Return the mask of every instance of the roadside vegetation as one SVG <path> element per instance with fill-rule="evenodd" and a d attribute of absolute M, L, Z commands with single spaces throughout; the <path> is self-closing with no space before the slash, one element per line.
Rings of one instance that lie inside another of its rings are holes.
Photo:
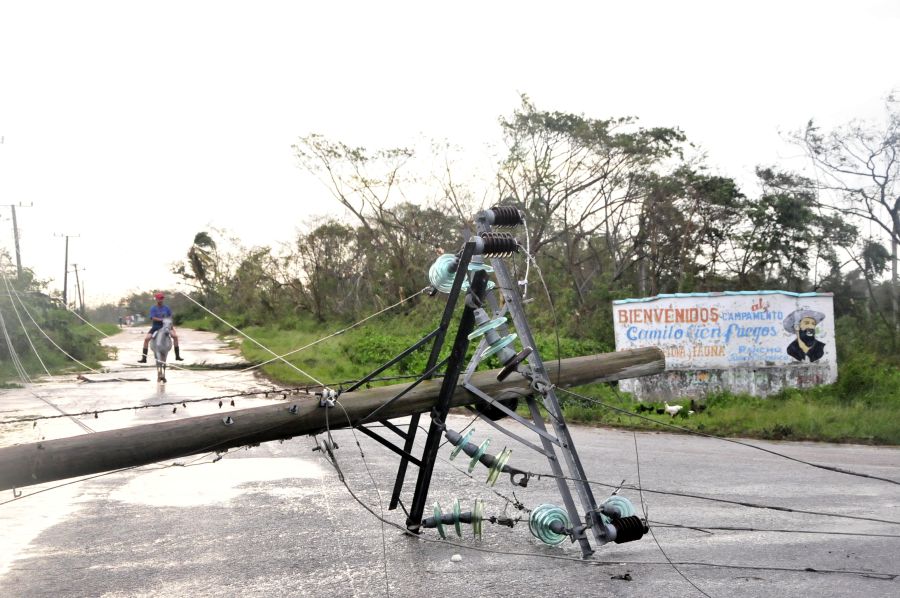
<path fill-rule="evenodd" d="M 455 252 L 476 211 L 498 203 L 516 206 L 527 214 L 527 232 L 519 241 L 535 259 L 527 264 L 521 253 L 508 261 L 517 280 L 529 280 L 529 316 L 545 360 L 614 350 L 612 300 L 668 293 L 737 290 L 833 292 L 839 369 L 838 383 L 809 390 L 790 390 L 765 399 L 719 393 L 695 403 L 674 400 L 685 407 L 677 418 L 658 412 L 663 405 L 641 405 L 608 384 L 576 389 L 586 399 L 560 394 L 568 419 L 585 423 L 655 429 L 669 423 L 710 434 L 778 439 L 900 444 L 900 281 L 897 274 L 900 237 L 900 112 L 897 101 L 888 97 L 883 122 L 849 124 L 824 132 L 812 120 L 791 137 L 813 171 L 800 174 L 783 165 L 762 165 L 749 184 L 709 170 L 678 127 L 642 127 L 635 117 L 601 119 L 540 109 L 523 95 L 520 106 L 499 121 L 505 143 L 488 184 L 480 186 L 459 170 L 453 150 L 443 146 L 439 161 L 412 148 L 366 149 L 310 134 L 293 146 L 298 165 L 328 181 L 327 194 L 345 211 L 345 216 L 316 220 L 279 245 L 247 247 L 223 231 L 206 230 L 185 241 L 185 260 L 173 266 L 195 300 L 277 354 L 289 353 L 402 301 L 402 305 L 358 327 L 287 357 L 289 362 L 331 385 L 358 378 L 395 355 L 437 325 L 443 299 L 419 293 L 428 283 L 427 270 L 439 254 Z M 278 384 L 302 386 L 311 380 L 248 340 L 240 339 L 242 354 Z M 234 335 L 233 331 L 188 300 L 171 294 L 177 324 Z M 150 297 L 134 294 L 94 314 L 145 313 Z M 388 378 L 421 372 L 427 356 L 424 350 L 381 375 Z"/>
<path fill-rule="evenodd" d="M 845 333 L 839 336 L 839 374 L 837 383 L 806 390 L 793 389 L 765 398 L 719 392 L 697 401 L 671 401 L 684 407 L 675 418 L 665 413 L 663 402 L 638 402 L 612 384 L 597 384 L 571 389 L 585 399 L 558 392 L 567 421 L 592 425 L 677 432 L 672 425 L 717 436 L 895 445 L 900 445 L 900 369 L 896 361 L 862 350 L 861 335 L 852 336 L 856 322 L 845 319 L 840 323 Z M 438 323 L 440 299 L 407 314 L 390 316 L 332 338 L 289 356 L 286 360 L 335 388 L 358 379 L 418 340 Z M 347 323 L 310 321 L 293 321 L 290 328 L 259 326 L 245 328 L 244 332 L 281 356 L 342 329 Z M 372 386 L 400 383 L 423 370 L 428 354 L 423 350 L 385 371 Z M 274 360 L 261 368 L 267 377 L 286 386 L 301 387 L 315 384 L 294 368 Z M 607 344 L 591 340 L 560 337 L 560 356 L 566 358 L 611 350 Z M 551 330 L 537 332 L 538 347 L 548 362 L 556 357 L 557 338 Z M 272 360 L 273 356 L 249 340 L 240 341 L 243 357 L 256 364 Z M 185 326 L 228 333 L 227 327 L 209 318 L 186 321 Z M 499 367 L 494 362 L 485 367 Z"/>
<path fill-rule="evenodd" d="M 62 307 L 61 301 L 43 293 L 43 283 L 35 280 L 27 269 L 20 279 L 13 272 L 3 271 L 7 284 L 2 287 L 5 292 L 0 304 L 0 319 L 2 331 L 0 338 L 0 384 L 3 388 L 18 387 L 29 380 L 46 376 L 48 371 L 52 374 L 61 374 L 85 370 L 74 359 L 92 368 L 98 368 L 100 361 L 108 358 L 108 350 L 99 344 L 102 334 L 111 334 L 119 330 L 111 323 L 99 323 L 94 325 L 99 332 Z"/>

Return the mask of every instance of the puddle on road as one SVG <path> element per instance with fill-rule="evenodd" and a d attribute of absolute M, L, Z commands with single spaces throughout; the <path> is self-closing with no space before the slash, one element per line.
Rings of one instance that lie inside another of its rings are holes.
<path fill-rule="evenodd" d="M 239 487 L 245 484 L 295 478 L 319 478 L 323 472 L 317 463 L 295 458 L 242 458 L 229 460 L 225 459 L 216 463 L 185 467 L 172 467 L 145 473 L 110 494 L 110 499 L 140 505 L 187 507 L 227 502 L 247 491 Z"/>
<path fill-rule="evenodd" d="M 39 383 L 20 388 L 0 390 L 3 410 L 1 419 L 18 419 L 35 415 L 51 417 L 36 423 L 0 426 L 0 447 L 83 434 L 84 430 L 68 418 L 58 418 L 59 412 L 76 413 L 124 407 L 142 407 L 149 403 L 191 399 L 248 389 L 257 385 L 253 372 L 227 372 L 177 371 L 168 387 L 161 387 L 153 382 L 112 382 L 100 384 L 86 383 L 69 374 L 40 379 Z M 240 485 L 294 478 L 319 478 L 323 470 L 313 462 L 289 458 L 269 459 L 223 459 L 215 464 L 152 470 L 135 478 L 112 495 L 119 501 L 156 506 L 188 506 L 226 502 L 248 490 Z M 42 532 L 67 519 L 80 508 L 82 500 L 97 498 L 86 494 L 83 485 L 70 485 L 5 505 L 0 511 L 0 578 L 7 574 L 13 562 L 29 554 L 29 546 Z M 102 341 L 117 351 L 115 359 L 101 363 L 107 372 L 86 374 L 90 379 L 133 378 L 156 374 L 152 367 L 137 367 L 145 330 L 133 327 Z M 122 428 L 156 419 L 173 419 L 217 411 L 216 402 L 189 404 L 191 409 L 179 407 L 176 415 L 170 409 L 109 412 L 96 419 L 89 415 L 80 419 L 95 431 Z M 181 347 L 187 363 L 227 364 L 241 361 L 239 351 L 227 348 L 215 334 L 182 329 Z M 36 486 L 25 490 L 26 496 L 43 488 Z M 250 404 L 265 404 L 270 401 L 254 398 Z M 247 407 L 249 399 L 239 402 L 238 407 Z M 272 490 L 286 491 L 291 489 L 284 487 Z"/>
<path fill-rule="evenodd" d="M 199 331 L 185 328 L 178 331 L 181 349 L 187 363 L 227 364 L 241 361 L 240 351 L 230 347 L 214 333 Z M 116 350 L 117 354 L 114 360 L 102 362 L 104 366 L 113 370 L 134 369 L 136 360 L 140 357 L 143 338 L 147 329 L 128 328 L 103 340 L 103 344 Z"/>

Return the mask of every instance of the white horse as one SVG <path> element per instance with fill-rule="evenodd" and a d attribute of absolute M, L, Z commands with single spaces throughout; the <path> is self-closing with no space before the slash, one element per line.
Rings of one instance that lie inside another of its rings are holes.
<path fill-rule="evenodd" d="M 164 318 L 162 328 L 155 332 L 151 342 L 151 346 L 155 357 L 157 369 L 157 382 L 166 383 L 166 364 L 167 356 L 173 345 L 171 334 L 171 329 L 173 324 L 171 318 Z"/>

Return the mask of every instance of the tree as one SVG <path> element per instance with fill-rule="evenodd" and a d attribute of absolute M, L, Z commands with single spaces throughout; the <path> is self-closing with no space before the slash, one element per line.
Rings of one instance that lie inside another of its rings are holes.
<path fill-rule="evenodd" d="M 804 149 L 814 165 L 818 176 L 814 188 L 820 192 L 818 203 L 824 209 L 839 216 L 871 222 L 890 242 L 891 282 L 891 307 L 894 335 L 900 334 L 900 289 L 898 279 L 898 246 L 900 242 L 900 102 L 890 95 L 886 102 L 886 118 L 882 124 L 854 121 L 830 131 L 822 131 L 811 119 L 804 130 L 794 136 L 795 141 Z"/>
<path fill-rule="evenodd" d="M 561 242 L 560 246 L 552 253 L 561 268 L 567 273 L 580 301 L 584 302 L 584 289 L 588 280 L 601 273 L 595 266 L 610 261 L 614 269 L 613 278 L 618 278 L 630 264 L 634 248 L 632 241 L 643 191 L 637 183 L 638 177 L 661 165 L 668 158 L 680 155 L 680 144 L 686 139 L 679 130 L 671 128 L 639 128 L 634 118 L 594 119 L 568 113 L 540 111 L 526 96 L 522 96 L 520 106 L 511 117 L 500 122 L 507 144 L 508 156 L 501 165 L 498 177 L 500 197 L 509 197 L 525 209 L 529 217 L 530 249 L 535 255 L 550 243 Z"/>
<path fill-rule="evenodd" d="M 192 245 L 187 252 L 187 265 L 178 263 L 172 272 L 181 276 L 201 292 L 204 300 L 208 307 L 213 298 L 216 285 L 221 275 L 220 261 L 216 243 L 207 231 L 201 231 L 196 234 Z"/>
<path fill-rule="evenodd" d="M 690 292 L 701 279 L 705 287 L 717 280 L 718 272 L 727 258 L 727 243 L 744 217 L 745 198 L 731 178 L 706 174 L 685 164 L 668 175 L 649 174 L 641 177 L 640 184 L 646 191 L 642 202 L 637 233 L 634 238 L 634 251 L 639 268 L 639 286 L 642 294 L 656 294 L 660 292 Z M 646 289 L 646 282 L 650 282 L 650 288 Z"/>
<path fill-rule="evenodd" d="M 358 257 L 356 244 L 357 236 L 353 227 L 329 219 L 307 234 L 300 235 L 297 240 L 297 258 L 305 296 L 310 310 L 320 322 L 330 316 L 352 314 L 359 305 L 360 298 L 367 293 L 359 288 L 364 283 L 361 271 L 362 262 Z"/>
<path fill-rule="evenodd" d="M 809 179 L 770 168 L 757 168 L 757 174 L 763 186 L 763 193 L 757 200 L 745 203 L 746 226 L 737 236 L 738 251 L 732 267 L 742 289 L 773 283 L 798 291 L 807 290 L 807 280 L 812 271 L 812 289 L 817 291 L 820 279 L 839 267 L 836 248 L 849 248 L 855 241 L 856 227 L 832 214 L 821 214 L 816 210 L 817 202 Z"/>
<path fill-rule="evenodd" d="M 283 312 L 281 304 L 283 283 L 277 278 L 277 269 L 274 264 L 274 258 L 269 247 L 263 246 L 240 251 L 238 264 L 228 282 L 226 289 L 229 308 L 240 314 L 239 325 L 244 326 L 251 324 L 261 324 Z"/>
<path fill-rule="evenodd" d="M 437 208 L 422 207 L 407 201 L 404 188 L 418 181 L 405 173 L 405 168 L 415 155 L 411 149 L 399 148 L 372 151 L 328 140 L 319 135 L 310 135 L 300 139 L 294 147 L 295 154 L 302 167 L 321 176 L 331 193 L 360 224 L 356 229 L 357 245 L 365 278 L 370 282 L 375 306 L 381 306 L 402 299 L 425 286 L 424 272 L 442 248 L 454 247 L 458 242 L 456 218 Z"/>

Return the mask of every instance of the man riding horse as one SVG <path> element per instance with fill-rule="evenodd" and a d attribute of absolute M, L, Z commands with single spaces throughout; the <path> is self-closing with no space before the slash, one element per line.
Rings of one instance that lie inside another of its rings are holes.
<path fill-rule="evenodd" d="M 164 302 L 165 297 L 163 293 L 157 292 L 154 296 L 157 305 L 153 305 L 150 310 L 150 318 L 152 322 L 151 329 L 145 337 L 143 343 L 142 356 L 138 363 L 147 363 L 147 356 L 149 343 L 154 333 L 162 328 L 164 318 L 172 318 L 172 311 Z M 169 331 L 174 344 L 176 360 L 183 361 L 180 355 L 178 340 L 174 327 Z"/>

